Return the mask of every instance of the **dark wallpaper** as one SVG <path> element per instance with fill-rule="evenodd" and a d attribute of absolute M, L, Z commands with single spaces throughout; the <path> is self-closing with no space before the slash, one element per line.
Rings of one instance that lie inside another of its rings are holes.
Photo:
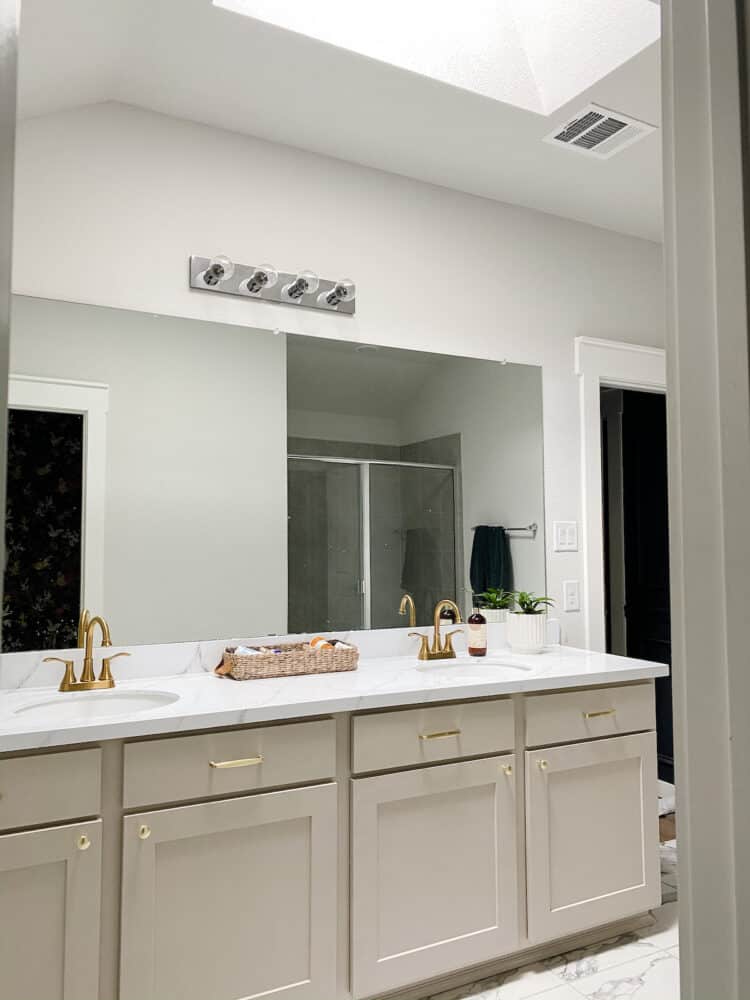
<path fill-rule="evenodd" d="M 74 647 L 77 640 L 77 623 L 80 610 L 81 575 L 82 462 L 83 417 L 75 414 L 42 412 L 11 409 L 9 413 L 6 525 L 6 556 L 2 637 L 3 652 L 40 649 Z"/>

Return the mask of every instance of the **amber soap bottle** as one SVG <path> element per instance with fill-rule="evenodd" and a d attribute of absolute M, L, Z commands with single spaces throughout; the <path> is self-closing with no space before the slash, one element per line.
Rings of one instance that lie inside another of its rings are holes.
<path fill-rule="evenodd" d="M 469 655 L 475 657 L 481 657 L 486 656 L 487 650 L 487 628 L 486 619 L 481 613 L 480 609 L 475 608 L 467 620 L 468 630 L 467 642 Z"/>

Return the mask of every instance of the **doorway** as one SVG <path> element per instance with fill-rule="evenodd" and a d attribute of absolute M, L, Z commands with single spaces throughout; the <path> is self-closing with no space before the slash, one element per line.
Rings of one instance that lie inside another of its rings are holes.
<path fill-rule="evenodd" d="M 600 390 L 605 597 L 605 632 L 607 653 L 671 664 L 671 654 L 666 397 L 661 393 L 602 386 Z M 663 893 L 665 900 L 676 894 L 676 847 L 672 676 L 656 679 L 656 713 L 662 855 Z"/>

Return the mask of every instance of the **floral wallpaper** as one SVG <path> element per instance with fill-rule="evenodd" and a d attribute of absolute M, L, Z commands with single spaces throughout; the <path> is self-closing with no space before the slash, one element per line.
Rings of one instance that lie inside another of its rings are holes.
<path fill-rule="evenodd" d="M 4 652 L 76 646 L 81 587 L 82 465 L 83 417 L 75 414 L 42 412 L 11 409 L 9 413 L 6 524 L 6 562 L 4 580 L 2 647 Z"/>

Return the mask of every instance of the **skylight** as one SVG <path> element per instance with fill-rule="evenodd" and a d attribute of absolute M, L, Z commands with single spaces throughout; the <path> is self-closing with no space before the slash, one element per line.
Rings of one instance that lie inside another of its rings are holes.
<path fill-rule="evenodd" d="M 660 38 L 660 10 L 653 0 L 506 0 L 463 0 L 462 4 L 421 0 L 321 0 L 306 4 L 296 0 L 212 0 L 214 5 L 529 111 L 549 115 Z"/>

